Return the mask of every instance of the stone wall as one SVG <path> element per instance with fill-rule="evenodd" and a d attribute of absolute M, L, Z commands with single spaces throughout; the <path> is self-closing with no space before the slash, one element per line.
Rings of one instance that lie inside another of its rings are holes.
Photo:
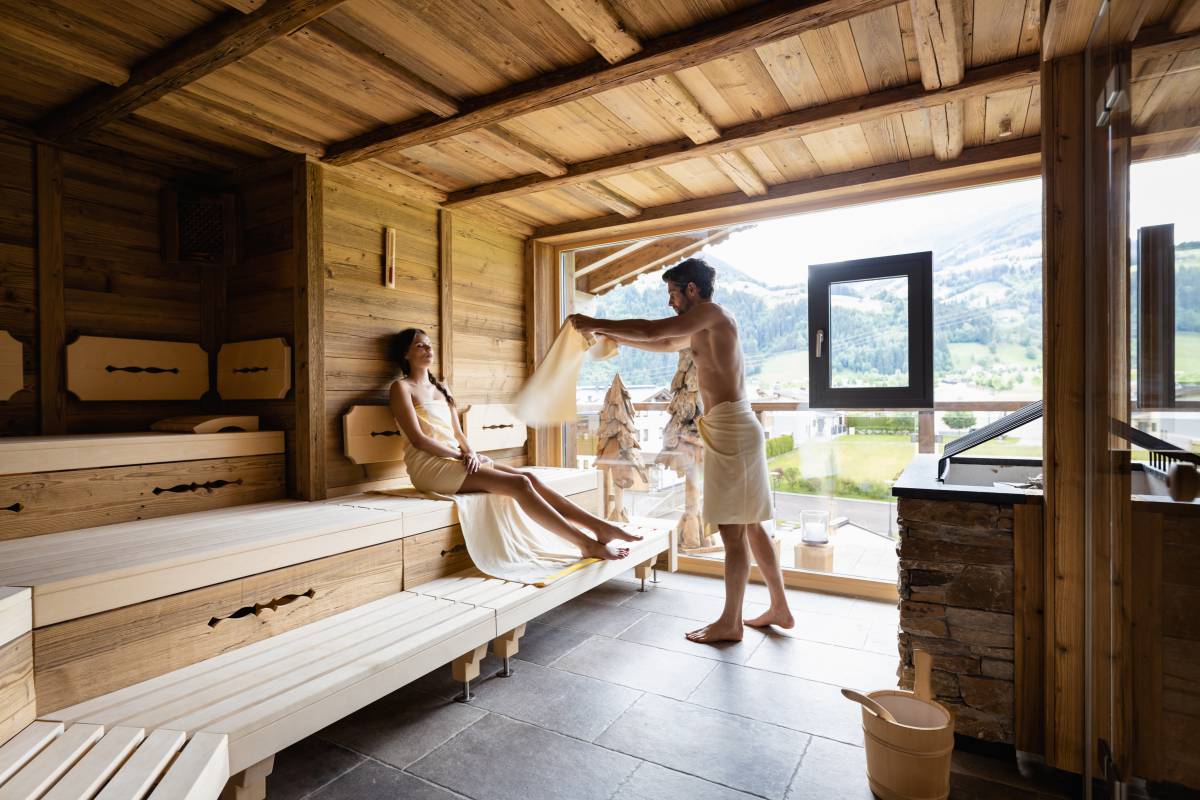
<path fill-rule="evenodd" d="M 899 498 L 898 507 L 900 534 L 899 561 L 901 687 L 912 689 L 914 648 L 933 654 L 932 684 L 936 698 L 956 712 L 956 733 L 988 741 L 1015 744 L 1014 669 L 1014 614 L 1013 510 L 1012 505 Z"/>

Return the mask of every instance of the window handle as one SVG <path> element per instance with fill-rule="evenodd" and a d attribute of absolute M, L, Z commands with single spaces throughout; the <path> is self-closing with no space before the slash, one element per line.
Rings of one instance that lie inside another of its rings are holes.
<path fill-rule="evenodd" d="M 815 357 L 819 359 L 822 357 L 822 351 L 825 335 L 823 330 L 819 330 L 816 332 L 815 343 Z"/>

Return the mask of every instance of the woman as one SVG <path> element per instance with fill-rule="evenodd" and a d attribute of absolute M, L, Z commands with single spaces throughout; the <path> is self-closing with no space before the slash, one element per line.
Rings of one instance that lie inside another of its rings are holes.
<path fill-rule="evenodd" d="M 423 330 L 409 328 L 396 335 L 392 342 L 392 358 L 400 367 L 403 376 L 390 386 L 390 407 L 405 438 L 405 460 L 410 478 L 417 489 L 442 494 L 462 492 L 485 492 L 510 496 L 538 524 L 577 546 L 584 556 L 610 560 L 622 559 L 628 555 L 628 548 L 609 549 L 608 544 L 614 540 L 635 541 L 641 539 L 589 513 L 553 490 L 534 475 L 493 461 L 474 452 L 462 431 L 453 398 L 446 387 L 429 372 L 433 357 L 431 340 Z M 587 536 L 581 528 L 592 531 L 596 538 Z"/>

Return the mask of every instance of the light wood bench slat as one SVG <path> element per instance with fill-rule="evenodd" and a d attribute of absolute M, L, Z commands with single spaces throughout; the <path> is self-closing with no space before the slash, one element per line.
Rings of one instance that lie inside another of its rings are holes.
<path fill-rule="evenodd" d="M 23 587 L 0 586 L 0 647 L 31 631 L 32 627 L 32 594 L 30 589 Z"/>
<path fill-rule="evenodd" d="M 205 732 L 200 732 L 193 735 L 179 756 L 150 796 L 150 800 L 213 800 L 218 797 L 231 775 L 228 740 L 224 735 Z"/>
<path fill-rule="evenodd" d="M 126 726 L 109 729 L 74 766 L 44 795 L 43 800 L 84 800 L 92 797 L 119 768 L 145 738 L 145 730 Z"/>
<path fill-rule="evenodd" d="M 6 743 L 0 747 L 0 787 L 55 739 L 63 733 L 64 726 L 61 722 L 43 721 L 35 721 Z"/>
<path fill-rule="evenodd" d="M 109 781 L 95 800 L 142 800 L 156 783 L 186 742 L 186 736 L 182 731 L 156 730 L 150 733 L 136 750 Z"/>
<path fill-rule="evenodd" d="M 0 800 L 35 800 L 40 797 L 91 748 L 93 744 L 103 736 L 104 729 L 103 725 L 81 724 L 69 727 L 51 742 L 0 788 Z"/>
<path fill-rule="evenodd" d="M 281 454 L 285 451 L 284 431 L 256 431 L 201 434 L 152 432 L 13 437 L 4 437 L 0 442 L 0 475 L 84 469 L 233 457 Z"/>

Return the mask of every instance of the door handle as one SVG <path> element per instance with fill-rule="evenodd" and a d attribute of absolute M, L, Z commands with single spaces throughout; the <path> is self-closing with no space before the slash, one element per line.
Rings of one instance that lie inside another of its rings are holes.
<path fill-rule="evenodd" d="M 822 351 L 825 335 L 823 330 L 819 330 L 816 332 L 815 343 L 815 357 L 819 359 L 822 357 Z"/>

